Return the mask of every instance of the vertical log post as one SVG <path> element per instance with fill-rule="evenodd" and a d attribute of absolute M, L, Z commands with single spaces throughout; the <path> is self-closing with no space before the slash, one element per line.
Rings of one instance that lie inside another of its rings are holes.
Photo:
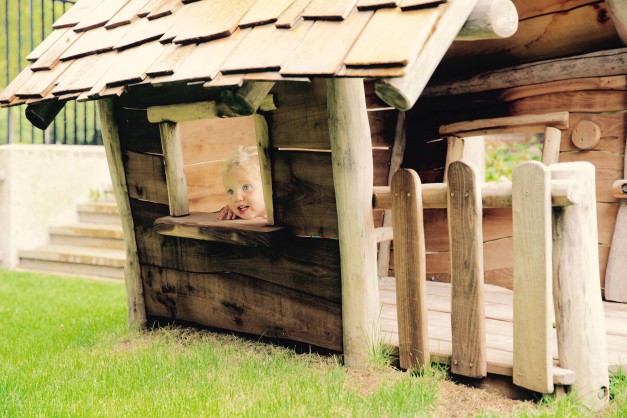
<path fill-rule="evenodd" d="M 165 165 L 165 172 L 168 194 L 169 211 L 171 216 L 184 216 L 189 214 L 189 202 L 187 186 L 183 166 L 184 165 L 181 140 L 180 138 L 178 124 L 170 122 L 161 122 L 159 126 Z"/>
<path fill-rule="evenodd" d="M 267 123 L 264 116 L 255 113 L 254 120 L 258 151 L 258 155 L 260 168 L 267 222 L 268 225 L 274 225 L 273 195 L 272 182 L 272 177 L 270 151 L 270 142 Z"/>
<path fill-rule="evenodd" d="M 377 347 L 380 343 L 380 333 L 378 319 L 380 308 L 377 279 L 376 248 L 372 210 L 373 166 L 370 131 L 367 115 L 363 79 L 328 79 L 327 84 L 327 108 L 338 221 L 339 243 L 341 257 L 343 338 L 345 365 L 353 367 L 365 367 L 368 362 L 368 347 Z"/>
<path fill-rule="evenodd" d="M 119 135 L 117 122 L 115 114 L 114 99 L 108 98 L 97 101 L 97 107 L 100 119 L 101 130 L 114 192 L 123 228 L 126 252 L 125 281 L 127 296 L 128 319 L 130 327 L 146 327 L 146 315 L 143 290 L 133 221 L 128 194 L 128 190 Z"/>
<path fill-rule="evenodd" d="M 554 208 L 553 227 L 553 291 L 555 304 L 556 324 L 560 366 L 574 371 L 576 375 L 575 391 L 586 406 L 594 410 L 600 410 L 608 401 L 608 389 L 609 385 L 605 317 L 602 303 L 599 272 L 597 218 L 595 196 L 595 167 L 587 162 L 556 164 L 550 167 L 552 179 L 566 179 L 578 181 L 582 191 L 582 200 L 580 204 Z"/>
<path fill-rule="evenodd" d="M 561 141 L 561 137 L 562 131 L 556 127 L 546 126 L 544 133 L 544 140 L 542 156 L 542 163 L 548 166 L 557 163 L 559 159 L 559 154 Z"/>
<path fill-rule="evenodd" d="M 388 178 L 388 184 L 391 184 L 393 175 L 401 166 L 404 155 L 406 145 L 405 112 L 399 110 L 396 127 Z M 378 256 L 378 273 L 379 277 L 384 277 L 389 275 L 389 268 L 391 241 L 386 240 L 379 243 Z M 385 210 L 383 218 L 382 227 L 387 228 L 392 226 L 392 214 L 390 210 Z"/>
<path fill-rule="evenodd" d="M 400 367 L 404 369 L 416 368 L 420 369 L 430 361 L 426 300 L 426 257 L 423 216 L 422 191 L 420 179 L 414 170 L 399 170 L 393 176 L 391 188 L 393 199 L 392 211 L 393 217 L 393 232 L 395 247 L 394 255 L 395 263 L 396 291 L 398 322 Z"/>
<path fill-rule="evenodd" d="M 485 314 L 483 290 L 484 279 L 483 260 L 482 211 L 482 198 L 473 167 L 461 161 L 454 161 L 449 165 L 447 203 L 451 266 L 451 316 L 452 338 L 452 357 L 451 372 L 470 377 L 485 377 L 487 373 L 485 325 Z"/>
<path fill-rule="evenodd" d="M 513 268 L 514 277 L 513 286 L 513 326 L 514 336 L 513 359 L 513 383 L 519 386 L 542 393 L 552 393 L 554 389 L 553 382 L 553 366 L 550 334 L 552 330 L 552 277 L 551 192 L 550 175 L 548 169 L 543 163 L 533 161 L 521 164 L 514 169 L 512 184 L 513 234 L 514 263 Z"/>

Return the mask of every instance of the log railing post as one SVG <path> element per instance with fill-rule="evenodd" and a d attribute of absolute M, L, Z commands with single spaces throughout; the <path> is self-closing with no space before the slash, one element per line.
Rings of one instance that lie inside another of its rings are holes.
<path fill-rule="evenodd" d="M 587 162 L 557 164 L 550 166 L 552 179 L 565 179 L 576 180 L 582 188 L 583 197 L 580 204 L 563 207 L 554 208 L 553 227 L 553 293 L 554 297 L 559 357 L 559 366 L 575 371 L 576 376 L 575 390 L 577 395 L 587 407 L 595 411 L 600 409 L 608 402 L 608 390 L 609 384 L 605 319 L 601 295 L 598 252 L 598 240 L 595 194 L 595 167 Z"/>
<path fill-rule="evenodd" d="M 332 157 L 333 173 L 338 219 L 339 244 L 341 259 L 341 278 L 344 361 L 347 366 L 364 367 L 368 364 L 368 348 L 380 345 L 380 333 L 378 319 L 380 312 L 377 272 L 376 243 L 372 210 L 373 166 L 370 131 L 365 99 L 363 79 L 329 79 L 327 83 L 327 108 Z"/>
<path fill-rule="evenodd" d="M 484 377 L 487 373 L 484 299 L 483 292 L 484 277 L 483 262 L 482 205 L 481 193 L 473 167 L 461 161 L 455 161 L 450 164 L 448 172 L 448 220 L 451 264 L 451 317 L 452 339 L 452 357 L 451 372 L 470 377 Z"/>
<path fill-rule="evenodd" d="M 392 179 L 393 206 L 392 211 L 395 249 L 394 254 L 395 266 L 400 366 L 404 369 L 416 368 L 420 369 L 430 361 L 427 319 L 426 296 L 426 260 L 421 183 L 416 171 L 403 169 L 396 172 Z"/>
<path fill-rule="evenodd" d="M 552 393 L 554 389 L 553 382 L 553 365 L 550 334 L 552 330 L 553 313 L 551 308 L 552 298 L 552 277 L 551 190 L 550 175 L 547 167 L 539 162 L 531 161 L 518 166 L 513 170 L 512 190 L 513 236 L 514 263 L 513 268 L 513 328 L 514 334 L 513 357 L 513 384 L 542 393 Z"/>

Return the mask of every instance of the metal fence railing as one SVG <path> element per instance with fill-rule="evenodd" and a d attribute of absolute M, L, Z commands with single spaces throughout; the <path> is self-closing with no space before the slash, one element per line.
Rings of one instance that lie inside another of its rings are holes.
<path fill-rule="evenodd" d="M 0 90 L 4 89 L 28 64 L 25 58 L 52 30 L 52 24 L 77 1 L 75 0 L 0 0 Z M 24 116 L 25 105 L 0 109 L 0 144 L 15 143 L 28 143 L 39 144 L 43 143 L 80 144 L 89 145 L 102 143 L 94 102 L 79 103 L 72 101 L 67 103 L 49 127 L 44 131 L 34 128 Z"/>

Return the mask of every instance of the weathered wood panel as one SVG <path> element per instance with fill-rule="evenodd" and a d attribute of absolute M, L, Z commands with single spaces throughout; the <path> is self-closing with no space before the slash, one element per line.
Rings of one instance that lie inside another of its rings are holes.
<path fill-rule="evenodd" d="M 130 197 L 158 203 L 168 204 L 168 191 L 166 181 L 163 159 L 161 155 L 137 153 L 132 151 L 127 151 L 125 168 L 127 177 L 128 191 Z"/>
<path fill-rule="evenodd" d="M 140 261 L 141 265 L 149 265 L 196 273 L 210 273 L 231 272 L 258 278 L 285 287 L 339 303 L 341 299 L 340 282 L 339 248 L 336 240 L 305 238 L 296 237 L 289 240 L 280 250 L 243 247 L 211 242 L 158 235 L 153 226 L 154 219 L 169 215 L 167 206 L 131 199 L 131 204 L 135 226 Z"/>
<path fill-rule="evenodd" d="M 158 124 L 148 122 L 146 110 L 144 109 L 127 108 L 118 106 L 116 112 L 122 147 L 127 150 L 143 153 L 147 153 L 162 154 L 162 149 Z"/>
<path fill-rule="evenodd" d="M 392 147 L 394 140 L 399 111 L 395 109 L 391 109 L 389 110 L 377 110 L 368 112 L 372 142 L 373 147 Z"/>
<path fill-rule="evenodd" d="M 142 271 L 145 278 L 146 307 L 148 315 L 188 321 L 209 326 L 270 337 L 299 341 L 333 350 L 342 351 L 342 335 L 341 308 L 338 304 L 251 277 L 233 273 L 191 273 L 151 267 L 143 267 Z"/>
<path fill-rule="evenodd" d="M 330 152 L 278 151 L 272 151 L 275 221 L 276 225 L 289 226 L 295 235 L 301 235 L 331 237 L 337 237 L 337 216 L 331 157 Z"/>
<path fill-rule="evenodd" d="M 272 146 L 278 148 L 285 148 L 330 149 L 326 102 L 326 81 L 322 79 L 316 79 L 309 83 L 302 83 L 288 82 L 276 83 L 271 92 L 274 94 L 274 99 L 277 109 L 271 112 L 269 118 L 269 124 Z"/>

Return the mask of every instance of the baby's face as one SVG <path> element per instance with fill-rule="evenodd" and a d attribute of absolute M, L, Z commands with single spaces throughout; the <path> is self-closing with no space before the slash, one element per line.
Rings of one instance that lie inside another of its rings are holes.
<path fill-rule="evenodd" d="M 250 166 L 236 166 L 230 169 L 224 176 L 224 184 L 227 195 L 229 208 L 239 217 L 243 219 L 252 219 L 266 216 L 262 185 L 260 178 L 259 168 L 254 164 Z"/>

